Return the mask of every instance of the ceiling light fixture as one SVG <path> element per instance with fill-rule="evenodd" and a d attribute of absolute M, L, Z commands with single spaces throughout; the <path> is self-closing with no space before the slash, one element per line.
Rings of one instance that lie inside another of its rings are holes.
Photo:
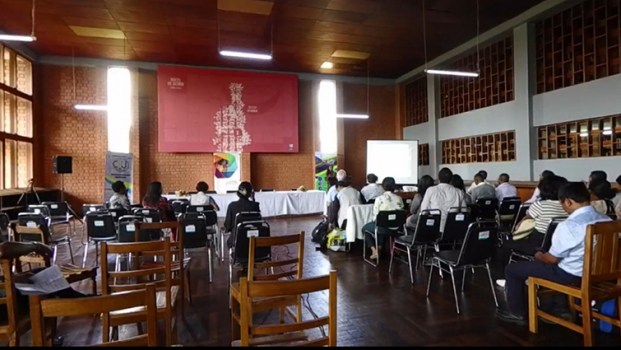
<path fill-rule="evenodd" d="M 334 65 L 332 62 L 324 62 L 321 66 L 322 69 L 333 69 Z"/>
<path fill-rule="evenodd" d="M 106 111 L 108 110 L 108 106 L 106 105 L 102 105 L 82 104 L 78 104 L 74 106 L 76 110 L 96 111 Z"/>
<path fill-rule="evenodd" d="M 261 60 L 271 60 L 273 55 L 269 54 L 261 54 L 245 52 L 228 50 L 222 50 L 218 52 L 220 53 L 220 55 L 228 57 L 232 57 L 245 58 Z"/>
<path fill-rule="evenodd" d="M 422 0 L 423 22 L 424 47 L 425 57 L 425 67 L 424 72 L 428 74 L 435 75 L 462 76 L 460 77 L 479 77 L 479 71 L 480 73 L 479 64 L 479 48 L 480 26 L 480 21 L 479 0 L 476 0 L 477 6 L 477 68 L 477 72 L 468 72 L 456 71 L 433 69 L 428 69 L 427 41 L 426 28 L 426 19 L 425 0 Z"/>
<path fill-rule="evenodd" d="M 75 104 L 74 107 L 76 110 L 87 111 L 107 111 L 109 106 L 105 105 L 82 104 Z M 72 70 L 73 92 L 74 104 L 76 100 L 76 90 L 75 67 L 75 55 L 74 48 L 72 45 Z"/>
<path fill-rule="evenodd" d="M 369 119 L 370 111 L 370 58 L 367 58 L 367 113 L 365 114 L 336 114 L 337 119 L 338 118 L 345 119 Z"/>
<path fill-rule="evenodd" d="M 348 119 L 369 119 L 369 115 L 367 114 L 337 114 L 336 116 L 337 118 Z"/>
<path fill-rule="evenodd" d="M 35 0 L 33 0 L 32 8 L 31 12 L 32 22 L 32 26 L 31 33 L 29 36 L 25 35 L 16 35 L 4 34 L 0 34 L 0 41 L 10 41 L 29 42 L 33 42 L 37 40 L 36 36 L 35 35 Z"/>

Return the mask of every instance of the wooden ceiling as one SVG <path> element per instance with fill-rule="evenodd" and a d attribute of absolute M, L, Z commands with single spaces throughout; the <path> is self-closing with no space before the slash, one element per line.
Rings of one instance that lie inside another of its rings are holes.
<path fill-rule="evenodd" d="M 421 0 L 36 0 L 36 42 L 30 45 L 38 54 L 129 60 L 279 71 L 365 75 L 368 64 L 371 77 L 394 78 L 424 64 Z M 476 0 L 426 0 L 429 60 L 476 36 Z M 480 0 L 481 12 L 481 31 L 487 30 L 525 11 L 543 0 Z M 10 34 L 30 34 L 32 0 L 0 0 L 0 29 Z M 273 60 L 265 62 L 220 57 L 218 48 L 245 51 L 271 52 L 273 46 Z M 330 57 L 337 49 L 370 53 L 369 60 Z M 336 66 L 331 70 L 319 69 L 324 61 L 331 61 Z M 86 31 L 90 36 L 78 36 L 75 31 Z"/>

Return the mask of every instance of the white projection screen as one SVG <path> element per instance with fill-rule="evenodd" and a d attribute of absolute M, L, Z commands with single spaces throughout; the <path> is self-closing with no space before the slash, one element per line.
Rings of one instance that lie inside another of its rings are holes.
<path fill-rule="evenodd" d="M 386 177 L 391 177 L 395 178 L 396 183 L 402 185 L 414 185 L 418 183 L 418 161 L 419 141 L 367 141 L 367 174 L 373 173 L 378 177 L 380 182 Z"/>

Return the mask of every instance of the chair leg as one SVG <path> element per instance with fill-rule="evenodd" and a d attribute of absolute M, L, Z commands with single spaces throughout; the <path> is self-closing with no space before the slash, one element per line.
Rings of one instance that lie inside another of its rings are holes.
<path fill-rule="evenodd" d="M 408 246 L 407 250 L 408 256 L 408 262 L 410 274 L 411 282 L 411 284 L 414 284 L 413 274 L 412 261 L 411 254 L 411 250 Z"/>
<path fill-rule="evenodd" d="M 454 271 L 452 267 L 453 266 L 449 266 L 452 283 L 453 290 L 456 304 L 457 314 L 459 315 L 460 313 L 458 297 L 457 295 L 456 288 L 455 280 L 454 275 Z"/>
<path fill-rule="evenodd" d="M 69 237 L 68 244 L 70 255 L 72 265 L 74 265 L 75 267 L 75 264 L 73 250 L 71 237 L 70 239 Z"/>
<path fill-rule="evenodd" d="M 209 278 L 209 282 L 212 283 L 213 281 L 213 269 L 211 245 L 207 247 L 208 255 L 208 260 Z"/>
<path fill-rule="evenodd" d="M 428 284 L 426 293 L 426 297 L 429 297 L 430 290 L 430 286 L 432 281 L 433 272 L 434 264 L 432 260 L 431 268 L 429 274 Z"/>
<path fill-rule="evenodd" d="M 467 272 L 466 268 L 465 270 L 464 268 L 463 273 L 462 280 L 462 284 L 461 288 L 462 294 L 465 290 L 465 283 Z"/>
<path fill-rule="evenodd" d="M 99 258 L 98 246 L 99 246 L 98 242 L 95 242 L 96 255 L 95 257 L 96 261 L 95 266 L 98 267 L 99 267 L 99 261 L 98 256 Z"/>
<path fill-rule="evenodd" d="M 394 241 L 391 247 L 391 256 L 389 266 L 389 275 L 392 271 L 393 261 L 394 260 L 395 248 L 395 244 Z"/>
<path fill-rule="evenodd" d="M 417 253 L 416 264 L 415 268 L 417 272 L 418 271 L 419 265 L 420 253 L 421 255 L 420 248 L 421 250 L 420 246 L 418 247 L 417 248 Z"/>
<path fill-rule="evenodd" d="M 582 306 L 583 304 L 582 311 L 583 327 L 584 347 L 593 347 L 592 330 L 592 310 L 590 306 L 590 300 L 582 300 Z"/>
<path fill-rule="evenodd" d="M 537 308 L 538 310 L 537 303 L 537 296 L 536 287 L 534 283 L 529 279 L 528 288 L 528 295 L 529 317 L 529 331 L 534 334 L 538 333 L 538 326 Z"/>
<path fill-rule="evenodd" d="M 375 234 L 375 239 L 376 255 L 376 267 L 379 266 L 380 260 L 379 261 L 380 255 L 380 251 L 378 241 L 377 229 L 376 227 Z"/>
<path fill-rule="evenodd" d="M 84 246 L 84 252 L 83 257 L 82 268 L 85 268 L 86 263 L 87 259 L 88 250 L 89 246 L 88 240 L 87 240 L 85 245 Z"/>
<path fill-rule="evenodd" d="M 488 276 L 490 283 L 491 288 L 493 295 L 496 308 L 500 307 L 499 306 L 497 297 L 495 289 L 493 280 L 492 279 L 489 263 L 486 263 L 486 268 Z"/>
<path fill-rule="evenodd" d="M 57 257 L 58 245 L 54 245 L 53 250 L 52 264 L 55 264 L 56 262 Z"/>

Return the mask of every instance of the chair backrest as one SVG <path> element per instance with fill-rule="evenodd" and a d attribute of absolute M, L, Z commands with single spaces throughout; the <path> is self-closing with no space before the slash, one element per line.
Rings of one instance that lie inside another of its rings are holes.
<path fill-rule="evenodd" d="M 248 270 L 248 281 L 272 281 L 284 278 L 294 277 L 299 280 L 303 278 L 303 266 L 304 246 L 305 232 L 299 234 L 275 237 L 250 237 L 250 242 Z M 297 245 L 298 253 L 297 259 L 287 256 L 287 260 L 260 262 L 256 262 L 255 256 L 257 249 L 266 248 L 270 249 L 274 247 L 292 245 Z M 270 269 L 272 268 L 279 268 L 283 271 L 280 273 L 268 274 L 255 276 L 255 270 Z M 287 268 L 282 267 L 287 266 Z"/>
<path fill-rule="evenodd" d="M 148 232 L 144 230 L 137 235 L 136 223 L 141 222 L 143 217 L 136 216 L 126 215 L 119 218 L 118 225 L 118 241 L 122 243 L 137 242 L 142 242 L 151 241 L 151 237 Z"/>
<path fill-rule="evenodd" d="M 16 241 L 27 242 L 41 242 L 45 244 L 50 244 L 51 240 L 51 237 L 47 220 L 42 214 L 26 213 L 20 213 L 18 216 L 18 222 L 14 229 Z"/>
<path fill-rule="evenodd" d="M 171 204 L 175 213 L 177 214 L 181 214 L 185 213 L 188 206 L 188 202 L 184 201 L 177 200 L 173 200 Z"/>
<path fill-rule="evenodd" d="M 211 205 L 189 205 L 187 208 L 186 212 L 196 212 L 200 213 L 208 211 L 213 211 L 214 209 L 215 208 Z"/>
<path fill-rule="evenodd" d="M 40 214 L 46 217 L 51 217 L 50 210 L 47 205 L 30 205 L 26 208 L 26 212 L 30 213 L 39 214 Z"/>
<path fill-rule="evenodd" d="M 8 230 L 10 223 L 10 219 L 7 213 L 1 212 L 0 213 L 0 230 L 4 231 Z"/>
<path fill-rule="evenodd" d="M 264 221 L 260 212 L 240 212 L 235 216 L 235 220 L 233 228 L 233 232 L 230 233 L 232 234 L 236 234 L 236 230 L 239 224 L 246 222 L 260 221 Z"/>
<path fill-rule="evenodd" d="M 527 213 L 529 208 L 530 208 L 530 204 L 524 203 L 519 208 L 518 212 L 515 217 L 511 232 L 515 232 L 516 229 L 518 224 L 523 220 Z"/>
<path fill-rule="evenodd" d="M 109 239 L 116 238 L 116 233 L 115 220 L 110 213 L 93 212 L 89 212 L 84 218 L 86 227 L 87 236 L 91 238 L 102 239 Z"/>
<path fill-rule="evenodd" d="M 404 226 L 407 219 L 407 213 L 403 210 L 399 210 L 395 211 L 380 211 L 376 218 L 376 227 L 380 228 L 394 229 L 400 232 L 404 232 Z"/>
<path fill-rule="evenodd" d="M 2 304 L 6 305 L 7 324 L 0 325 L 1 333 L 6 334 L 8 337 L 13 336 L 18 336 L 16 335 L 18 324 L 18 312 L 17 293 L 16 295 L 13 267 L 13 263 L 14 259 L 0 259 L 0 265 L 2 269 L 2 274 L 4 278 L 4 281 L 0 282 L 0 290 L 4 290 L 4 296 L 0 298 L 0 305 Z"/>
<path fill-rule="evenodd" d="M 105 205 L 101 204 L 84 204 L 82 207 L 82 214 L 85 215 L 90 212 L 107 211 L 107 209 Z"/>
<path fill-rule="evenodd" d="M 208 194 L 217 194 L 217 191 L 210 190 L 210 191 L 205 192 Z"/>
<path fill-rule="evenodd" d="M 217 227 L 218 223 L 218 219 L 217 214 L 216 212 L 212 210 L 213 211 L 208 211 L 201 213 L 205 218 L 207 227 Z"/>
<path fill-rule="evenodd" d="M 276 190 L 272 189 L 261 189 L 260 192 L 273 192 Z"/>
<path fill-rule="evenodd" d="M 68 217 L 69 215 L 69 207 L 67 201 L 62 201 L 64 202 L 42 202 L 42 204 L 47 206 L 52 217 Z"/>
<path fill-rule="evenodd" d="M 543 251 L 547 252 L 551 248 L 553 236 L 559 223 L 560 223 L 566 220 L 566 218 L 555 218 L 551 219 L 550 223 L 546 232 L 544 236 L 544 239 L 541 247 Z"/>
<path fill-rule="evenodd" d="M 604 282 L 609 282 L 613 285 L 621 283 L 621 244 L 620 240 L 621 234 L 621 221 L 612 221 L 593 224 L 588 226 L 585 244 L 584 268 L 582 282 L 582 294 L 590 293 L 593 285 Z"/>
<path fill-rule="evenodd" d="M 226 193 L 229 194 L 233 194 L 238 192 L 235 190 L 227 190 Z"/>
<path fill-rule="evenodd" d="M 242 278 L 240 282 L 241 300 L 240 320 L 241 332 L 241 346 L 254 346 L 269 345 L 271 341 L 275 341 L 274 337 L 283 334 L 308 330 L 319 327 L 328 326 L 328 335 L 317 339 L 301 341 L 297 343 L 292 343 L 292 346 L 325 346 L 336 347 L 337 325 L 337 278 L 336 271 L 331 271 L 329 276 L 297 280 L 248 282 L 247 278 Z M 287 324 L 256 325 L 252 322 L 253 306 L 251 300 L 258 298 L 268 298 L 299 295 L 324 291 L 328 289 L 328 316 L 309 321 L 303 321 Z M 287 336 L 281 336 L 283 344 L 287 342 Z M 260 336 L 252 339 L 251 335 Z"/>
<path fill-rule="evenodd" d="M 519 211 L 522 204 L 520 197 L 508 197 L 503 199 L 503 200 L 500 204 L 498 211 L 499 219 L 501 226 L 507 226 L 513 224 L 515 218 Z"/>
<path fill-rule="evenodd" d="M 184 248 L 198 248 L 207 246 L 207 228 L 205 216 L 201 213 L 190 213 L 186 214 L 182 214 L 179 219 L 184 238 Z"/>
<path fill-rule="evenodd" d="M 461 266 L 468 265 L 477 265 L 488 262 L 495 253 L 497 245 L 498 233 L 498 224 L 494 221 L 478 221 L 470 225 L 462 246 L 458 260 L 457 265 Z"/>
<path fill-rule="evenodd" d="M 139 307 L 146 307 L 147 333 L 124 340 L 110 342 L 97 345 L 103 347 L 136 347 L 143 346 L 157 347 L 157 311 L 155 285 L 147 285 L 145 289 L 118 294 L 105 296 L 74 299 L 43 299 L 39 296 L 30 296 L 30 303 L 33 346 L 46 346 L 46 335 L 45 318 L 72 317 L 90 315 L 102 315 L 109 319 L 110 312 L 124 310 Z"/>
<path fill-rule="evenodd" d="M 434 210 L 430 210 L 422 211 L 419 215 L 413 242 L 419 244 L 429 244 L 437 242 L 441 235 L 440 232 L 441 215 L 442 215 L 440 210 Z"/>
<path fill-rule="evenodd" d="M 270 237 L 271 233 L 269 224 L 264 221 L 252 221 L 238 224 L 236 228 L 235 250 L 233 256 L 232 263 L 244 263 L 248 262 L 249 254 L 249 241 L 250 237 Z M 271 256 L 271 249 L 268 247 L 258 247 L 255 251 L 255 261 L 263 261 L 269 259 Z"/>
<path fill-rule="evenodd" d="M 468 207 L 454 207 L 449 210 L 446 221 L 444 231 L 441 235 L 438 243 L 443 243 L 460 242 L 464 240 L 469 227 L 473 220 L 471 213 Z"/>
<path fill-rule="evenodd" d="M 110 208 L 112 209 L 108 209 L 107 211 L 113 218 L 115 222 L 119 220 L 122 217 L 128 215 L 128 211 L 123 208 Z"/>
<path fill-rule="evenodd" d="M 134 208 L 133 211 L 133 215 L 142 217 L 144 222 L 147 223 L 156 223 L 161 221 L 161 217 L 159 212 L 157 209 L 151 208 Z"/>
<path fill-rule="evenodd" d="M 482 198 L 477 200 L 478 212 L 478 217 L 485 220 L 495 220 L 498 208 L 499 202 L 497 198 Z"/>

